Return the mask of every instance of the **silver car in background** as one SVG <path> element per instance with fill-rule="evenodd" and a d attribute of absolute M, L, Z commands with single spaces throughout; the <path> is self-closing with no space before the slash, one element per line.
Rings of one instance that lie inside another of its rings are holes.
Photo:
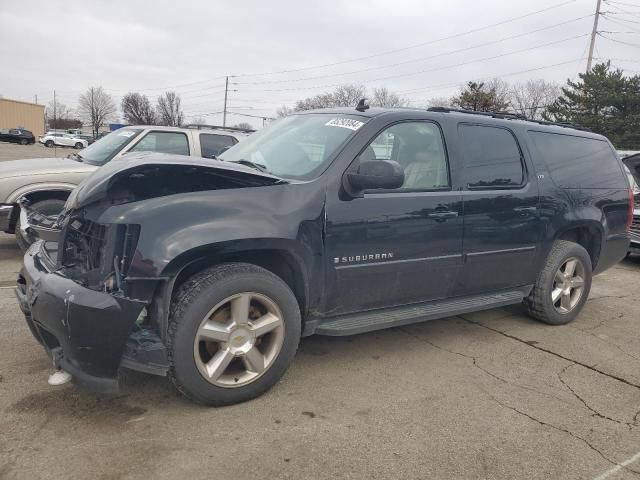
<path fill-rule="evenodd" d="M 186 128 L 154 126 L 132 126 L 122 128 L 111 133 L 84 149 L 72 154 L 65 158 L 44 158 L 17 160 L 0 162 L 0 230 L 9 233 L 15 233 L 19 246 L 25 251 L 31 242 L 27 230 L 21 226 L 19 201 L 29 206 L 30 211 L 37 212 L 47 216 L 55 216 L 61 211 L 70 192 L 84 179 L 101 166 L 113 159 L 131 152 L 141 152 L 145 151 L 211 158 L 215 157 L 249 135 L 251 131 L 241 129 L 203 126 L 190 126 Z"/>

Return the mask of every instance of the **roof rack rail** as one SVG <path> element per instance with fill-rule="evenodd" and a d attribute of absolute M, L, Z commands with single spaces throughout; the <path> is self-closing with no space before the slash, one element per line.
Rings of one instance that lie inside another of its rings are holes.
<path fill-rule="evenodd" d="M 219 130 L 226 130 L 242 132 L 248 133 L 252 133 L 256 131 L 255 129 L 247 129 L 235 127 L 220 126 L 203 124 L 189 124 L 184 126 L 184 128 L 202 130 L 200 129 Z"/>
<path fill-rule="evenodd" d="M 448 113 L 452 112 L 470 114 L 485 116 L 494 118 L 505 119 L 515 119 L 526 120 L 525 116 L 520 114 L 507 112 L 482 112 L 464 109 L 458 109 L 446 107 L 429 107 L 428 111 Z"/>
<path fill-rule="evenodd" d="M 513 120 L 522 120 L 540 124 L 542 125 L 557 126 L 584 131 L 591 132 L 591 129 L 580 125 L 567 122 L 555 122 L 540 120 L 530 119 L 521 114 L 506 112 L 482 112 L 470 110 L 445 107 L 431 107 L 426 110 L 434 112 L 448 113 L 452 112 L 469 114 L 492 117 L 493 118 Z"/>

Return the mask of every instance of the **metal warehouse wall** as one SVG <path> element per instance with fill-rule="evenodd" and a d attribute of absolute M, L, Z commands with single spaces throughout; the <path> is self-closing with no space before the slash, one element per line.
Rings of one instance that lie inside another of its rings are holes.
<path fill-rule="evenodd" d="M 37 137 L 44 133 L 44 107 L 43 105 L 0 98 L 0 128 L 5 129 L 21 127 L 31 131 Z"/>

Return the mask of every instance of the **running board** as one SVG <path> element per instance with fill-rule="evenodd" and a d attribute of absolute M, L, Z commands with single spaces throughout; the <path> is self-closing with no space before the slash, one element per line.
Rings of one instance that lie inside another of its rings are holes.
<path fill-rule="evenodd" d="M 431 320 L 520 303 L 529 293 L 532 287 L 528 286 L 515 290 L 490 294 L 450 299 L 363 312 L 334 317 L 318 322 L 315 329 L 315 334 L 331 336 L 343 336 L 356 334 Z"/>

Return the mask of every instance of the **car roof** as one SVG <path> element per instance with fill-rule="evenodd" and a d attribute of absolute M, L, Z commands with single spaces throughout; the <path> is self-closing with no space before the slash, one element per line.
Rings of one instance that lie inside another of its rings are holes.
<path fill-rule="evenodd" d="M 122 129 L 129 129 L 152 130 L 159 131 L 182 132 L 195 132 L 219 134 L 223 134 L 236 137 L 242 137 L 247 135 L 251 132 L 236 131 L 232 129 L 218 128 L 204 128 L 200 129 L 196 128 L 187 128 L 171 126 L 147 125 L 128 125 L 120 128 Z M 113 131 L 118 131 L 119 129 Z"/>
<path fill-rule="evenodd" d="M 459 121 L 463 121 L 492 124 L 503 126 L 510 126 L 514 125 L 527 127 L 536 130 L 568 134 L 567 130 L 573 131 L 572 134 L 595 138 L 604 139 L 604 137 L 578 125 L 530 120 L 524 118 L 512 113 L 492 112 L 475 112 L 457 109 L 441 107 L 436 107 L 425 109 L 410 107 L 395 107 L 391 108 L 371 107 L 361 112 L 354 107 L 340 107 L 334 108 L 319 109 L 297 112 L 292 115 L 317 114 L 352 115 L 368 118 L 372 118 L 386 115 L 396 117 L 393 119 L 400 119 L 404 116 L 410 115 L 410 119 L 418 117 L 434 120 L 445 118 L 453 118 Z"/>

